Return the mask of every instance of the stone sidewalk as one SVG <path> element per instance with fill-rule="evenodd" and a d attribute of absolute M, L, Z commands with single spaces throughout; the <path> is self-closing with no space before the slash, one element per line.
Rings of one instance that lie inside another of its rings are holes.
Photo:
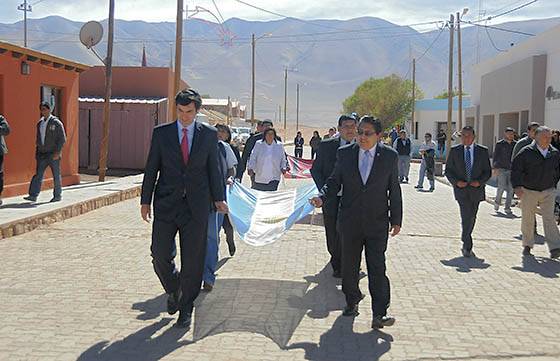
<path fill-rule="evenodd" d="M 108 179 L 104 182 L 88 181 L 83 181 L 78 185 L 63 187 L 63 201 L 52 203 L 48 202 L 52 197 L 52 190 L 45 190 L 41 192 L 36 202 L 32 203 L 23 199 L 24 195 L 2 199 L 4 204 L 0 206 L 0 239 L 10 237 L 31 231 L 41 225 L 50 224 L 83 214 L 102 207 L 139 196 L 143 174 L 125 177 Z M 85 178 L 92 179 L 91 175 Z"/>
<path fill-rule="evenodd" d="M 340 316 L 344 302 L 339 282 L 331 278 L 322 227 L 297 225 L 275 244 L 260 249 L 238 242 L 238 253 L 230 259 L 222 249 L 218 279 L 214 292 L 199 297 L 192 331 L 184 332 L 171 327 L 175 318 L 165 314 L 165 297 L 151 266 L 149 251 L 150 226 L 140 221 L 138 199 L 129 200 L 21 235 L 0 241 L 3 262 L 0 266 L 0 360 L 291 360 L 516 360 L 547 361 L 560 359 L 560 302 L 560 263 L 546 258 L 548 251 L 542 244 L 537 246 L 534 258 L 522 259 L 519 239 L 520 219 L 495 214 L 490 204 L 482 203 L 475 235 L 475 251 L 483 260 L 466 260 L 460 257 L 460 232 L 458 208 L 452 197 L 452 189 L 438 182 L 435 193 L 416 192 L 411 185 L 403 186 L 405 209 L 403 234 L 391 240 L 387 256 L 389 276 L 392 282 L 392 312 L 397 318 L 397 325 L 382 332 L 370 330 L 371 301 L 368 296 L 361 306 L 361 315 L 354 319 Z M 367 291 L 367 277 L 361 280 L 362 290 Z"/>

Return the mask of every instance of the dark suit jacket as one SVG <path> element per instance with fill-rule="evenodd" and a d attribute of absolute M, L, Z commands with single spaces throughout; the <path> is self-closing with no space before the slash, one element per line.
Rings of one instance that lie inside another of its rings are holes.
<path fill-rule="evenodd" d="M 220 173 L 218 159 L 217 132 L 215 128 L 196 122 L 192 145 L 187 165 L 184 164 L 178 136 L 177 122 L 163 124 L 154 128 L 142 186 L 141 204 L 151 204 L 153 194 L 154 212 L 154 218 L 170 221 L 174 220 L 178 209 L 185 198 L 190 208 L 193 218 L 201 220 L 207 219 L 212 201 L 224 201 L 223 186 L 224 181 Z"/>
<path fill-rule="evenodd" d="M 8 154 L 8 150 L 4 137 L 5 136 L 9 135 L 10 131 L 10 128 L 8 123 L 6 119 L 1 115 L 0 116 L 0 155 Z"/>
<path fill-rule="evenodd" d="M 379 143 L 377 146 L 374 163 L 368 179 L 366 185 L 363 185 L 358 166 L 359 152 L 359 144 L 348 145 L 338 149 L 337 160 L 333 172 L 321 190 L 323 201 L 331 197 L 335 197 L 342 185 L 344 190 L 341 198 L 338 219 L 342 234 L 361 226 L 367 237 L 379 237 L 379 232 L 386 232 L 390 225 L 401 225 L 403 215 L 401 190 L 398 175 L 398 154 L 391 148 Z"/>
<path fill-rule="evenodd" d="M 452 147 L 445 168 L 445 175 L 449 181 L 453 184 L 455 199 L 459 201 L 465 200 L 474 201 L 483 201 L 485 198 L 485 186 L 487 182 L 491 177 L 492 172 L 489 157 L 488 148 L 478 144 L 474 145 L 474 161 L 471 173 L 471 181 L 478 181 L 482 185 L 479 187 L 473 187 L 469 185 L 464 188 L 459 188 L 456 182 L 463 181 L 467 181 L 466 169 L 464 157 L 464 146 L 460 144 Z"/>
<path fill-rule="evenodd" d="M 334 169 L 336 161 L 337 153 L 340 144 L 340 140 L 339 136 L 334 138 L 331 138 L 321 141 L 318 148 L 316 158 L 313 163 L 311 170 L 311 174 L 316 185 L 317 189 L 321 190 Z M 325 199 L 322 211 L 335 216 L 338 211 L 338 207 L 337 196 Z"/>

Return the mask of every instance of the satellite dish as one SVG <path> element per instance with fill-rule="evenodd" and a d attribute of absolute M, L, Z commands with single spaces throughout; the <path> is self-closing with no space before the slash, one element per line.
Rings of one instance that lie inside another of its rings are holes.
<path fill-rule="evenodd" d="M 103 28 L 101 23 L 97 21 L 89 21 L 83 25 L 80 31 L 79 35 L 81 43 L 89 49 L 98 44 L 101 40 L 103 36 Z"/>

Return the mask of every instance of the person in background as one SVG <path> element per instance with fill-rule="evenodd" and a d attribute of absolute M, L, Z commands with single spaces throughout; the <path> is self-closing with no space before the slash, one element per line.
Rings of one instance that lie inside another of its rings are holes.
<path fill-rule="evenodd" d="M 426 175 L 427 171 L 429 171 L 428 166 L 432 164 L 431 160 L 433 160 L 435 155 L 436 143 L 432 139 L 432 135 L 429 133 L 425 133 L 425 140 L 420 146 L 419 151 L 422 158 L 419 177 L 418 184 L 414 187 L 419 190 L 423 189 L 424 179 Z M 429 177 L 430 187 L 430 191 L 434 191 L 435 187 L 435 180 L 433 177 Z M 434 166 L 435 168 L 435 161 Z M 433 172 L 433 170 L 430 171 Z"/>
<path fill-rule="evenodd" d="M 5 117 L 0 114 L 0 197 L 2 193 L 4 185 L 4 169 L 3 171 L 4 156 L 8 153 L 8 149 L 4 137 L 10 134 L 10 128 L 8 123 Z M 2 199 L 0 198 L 0 205 L 4 204 L 3 203 Z"/>
<path fill-rule="evenodd" d="M 555 130 L 552 131 L 552 140 L 551 145 L 555 148 L 559 150 L 560 150 L 560 130 L 555 129 Z"/>
<path fill-rule="evenodd" d="M 237 161 L 237 165 L 241 160 L 240 153 L 238 147 L 230 143 L 232 137 L 230 128 L 226 125 L 221 124 L 217 124 L 216 126 L 218 133 L 218 139 L 228 144 L 232 149 Z M 226 239 L 230 256 L 234 256 L 236 249 L 234 238 L 234 230 L 229 218 L 229 214 L 224 214 L 224 218 L 222 226 L 226 235 Z M 237 175 L 232 175 L 235 177 Z"/>
<path fill-rule="evenodd" d="M 51 114 L 51 106 L 49 102 L 41 102 L 40 107 L 41 117 L 37 125 L 36 144 L 36 172 L 31 181 L 29 188 L 29 194 L 24 199 L 35 203 L 40 192 L 44 174 L 47 167 L 51 169 L 54 182 L 53 197 L 49 202 L 57 202 L 62 200 L 62 180 L 60 168 L 60 164 L 62 156 L 62 149 L 66 141 L 66 136 L 63 124 L 58 118 Z"/>
<path fill-rule="evenodd" d="M 399 132 L 397 132 L 397 129 L 393 127 L 389 135 L 390 139 L 390 146 L 392 146 L 399 136 Z"/>
<path fill-rule="evenodd" d="M 269 128 L 263 132 L 264 138 L 256 143 L 249 160 L 248 165 L 248 170 L 251 177 L 254 177 L 255 181 L 252 188 L 261 191 L 276 191 L 283 173 L 284 175 L 287 170 L 287 161 L 283 144 L 277 140 L 276 130 L 273 128 Z"/>
<path fill-rule="evenodd" d="M 208 218 L 207 241 L 207 245 L 203 278 L 203 290 L 209 292 L 213 290 L 216 278 L 215 274 L 218 262 L 219 242 L 219 234 L 222 227 L 225 214 L 219 212 L 213 206 Z M 230 184 L 230 178 L 234 177 L 237 164 L 237 160 L 233 151 L 227 143 L 220 139 L 220 135 L 218 133 L 218 165 L 223 181 L 223 185 L 224 199 L 226 196 L 226 184 Z"/>
<path fill-rule="evenodd" d="M 295 158 L 303 158 L 303 154 L 304 140 L 300 131 L 298 131 L 296 137 L 294 138 L 295 154 Z"/>
<path fill-rule="evenodd" d="M 329 129 L 328 134 L 324 135 L 323 140 L 329 139 L 335 136 L 336 132 L 336 129 L 333 127 Z"/>
<path fill-rule="evenodd" d="M 447 136 L 443 129 L 439 129 L 438 134 L 436 140 L 437 140 L 438 150 L 439 155 L 442 159 L 444 157 L 446 141 L 447 140 Z"/>
<path fill-rule="evenodd" d="M 354 143 L 357 133 L 357 119 L 352 116 L 342 115 L 338 121 L 338 129 L 340 136 L 322 141 L 319 147 L 316 160 L 312 163 L 311 174 L 318 190 L 322 189 L 330 175 L 332 174 L 337 158 L 337 153 L 340 148 L 348 145 Z M 341 246 L 340 235 L 337 228 L 340 200 L 343 192 L 325 198 L 322 205 L 323 217 L 323 222 L 325 230 L 327 249 L 331 257 L 330 261 L 333 271 L 333 277 L 337 278 L 341 278 Z"/>
<path fill-rule="evenodd" d="M 504 134 L 504 138 L 497 142 L 494 152 L 493 159 L 493 172 L 497 179 L 497 190 L 494 207 L 495 211 L 499 211 L 501 203 L 503 192 L 506 191 L 506 198 L 504 210 L 508 216 L 512 214 L 511 208 L 513 197 L 513 189 L 511 183 L 511 164 L 512 154 L 516 143 L 514 139 L 514 129 L 510 127 L 506 127 Z"/>
<path fill-rule="evenodd" d="M 528 124 L 527 131 L 526 135 L 517 142 L 514 147 L 512 154 L 512 162 L 514 159 L 524 147 L 530 144 L 534 141 L 536 131 L 540 125 L 540 124 L 536 122 L 532 122 Z"/>
<path fill-rule="evenodd" d="M 318 131 L 314 131 L 313 136 L 310 140 L 309 144 L 311 148 L 311 159 L 315 159 L 315 155 L 316 155 L 318 149 L 321 142 L 321 138 Z"/>
<path fill-rule="evenodd" d="M 554 213 L 557 184 L 560 180 L 560 152 L 550 145 L 552 138 L 551 130 L 547 127 L 541 126 L 535 132 L 535 141 L 521 150 L 513 160 L 511 175 L 511 182 L 517 196 L 521 199 L 523 256 L 530 256 L 535 242 L 534 224 L 537 208 L 540 208 L 545 236 L 550 252 L 550 258 L 555 259 L 560 257 L 560 233 L 557 226 Z"/>
<path fill-rule="evenodd" d="M 247 163 L 251 155 L 253 149 L 255 145 L 258 141 L 263 139 L 263 132 L 268 129 L 273 127 L 273 123 L 270 119 L 266 119 L 261 122 L 260 127 L 257 123 L 257 132 L 253 136 L 249 137 L 243 150 L 240 164 L 238 165 L 237 174 L 237 178 L 241 181 L 247 166 Z M 281 143 L 281 139 L 278 135 L 276 140 Z M 251 182 L 253 186 L 254 180 L 252 177 Z"/>
<path fill-rule="evenodd" d="M 480 202 L 485 200 L 485 185 L 490 178 L 492 173 L 488 149 L 481 145 L 474 143 L 475 137 L 475 132 L 473 127 L 469 126 L 465 126 L 462 130 L 461 140 L 462 144 L 455 145 L 450 150 L 445 169 L 445 175 L 451 184 L 453 185 L 454 195 L 460 209 L 462 232 L 461 239 L 463 244 L 462 249 L 462 256 L 468 258 L 474 258 L 472 233 L 474 229 Z"/>
<path fill-rule="evenodd" d="M 399 132 L 399 137 L 394 142 L 392 146 L 397 151 L 398 155 L 399 182 L 404 183 L 409 183 L 409 175 L 411 156 L 411 140 L 407 137 L 407 133 L 404 129 Z"/>

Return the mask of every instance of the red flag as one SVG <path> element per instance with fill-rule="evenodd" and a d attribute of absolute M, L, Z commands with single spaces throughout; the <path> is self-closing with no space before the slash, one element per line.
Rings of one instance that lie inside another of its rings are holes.
<path fill-rule="evenodd" d="M 311 172 L 311 168 L 314 161 L 309 159 L 303 159 L 297 158 L 287 155 L 289 170 L 284 177 L 294 179 L 305 179 L 312 178 Z"/>

